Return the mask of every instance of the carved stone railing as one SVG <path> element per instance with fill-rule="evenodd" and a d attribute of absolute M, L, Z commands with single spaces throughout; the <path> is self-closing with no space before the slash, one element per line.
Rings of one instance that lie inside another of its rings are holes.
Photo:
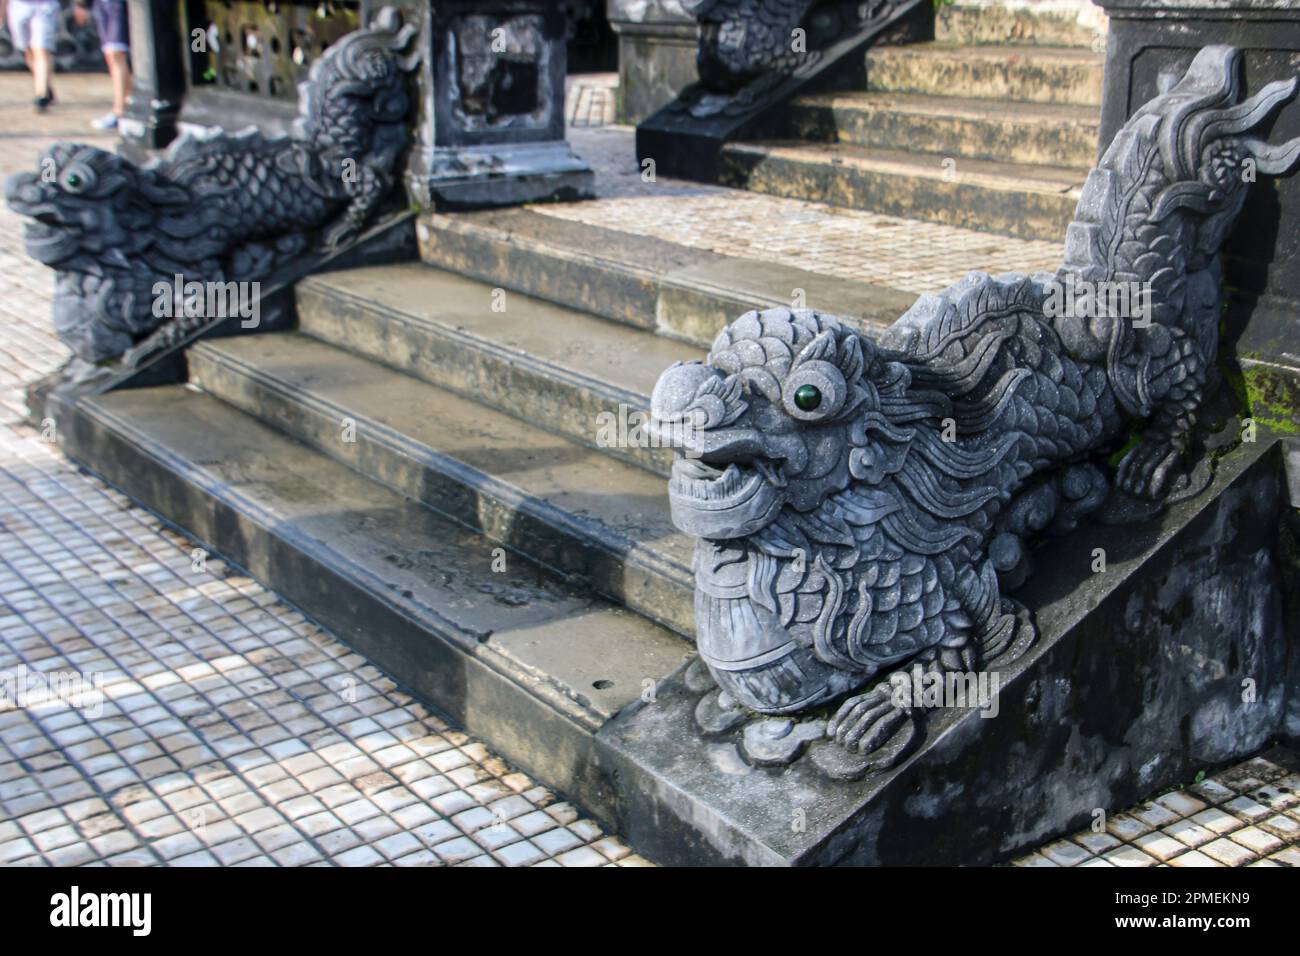
<path fill-rule="evenodd" d="M 933 32 L 932 0 L 785 0 L 776 3 L 751 0 L 684 0 L 682 5 L 697 18 L 701 29 L 696 64 L 700 79 L 636 127 L 638 160 L 653 159 L 658 173 L 702 180 L 716 179 L 723 143 L 736 139 L 761 137 L 770 132 L 789 99 L 803 92 L 834 87 L 862 87 L 865 81 L 864 52 L 881 39 L 929 40 Z"/>

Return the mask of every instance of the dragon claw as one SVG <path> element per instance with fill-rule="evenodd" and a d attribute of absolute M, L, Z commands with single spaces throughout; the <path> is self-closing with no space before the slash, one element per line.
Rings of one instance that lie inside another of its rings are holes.
<path fill-rule="evenodd" d="M 914 721 L 910 710 L 898 707 L 891 698 L 892 687 L 883 683 L 867 693 L 846 699 L 827 725 L 827 736 L 848 751 L 858 754 L 870 754 L 881 750 L 905 723 Z"/>
<path fill-rule="evenodd" d="M 1117 482 L 1120 488 L 1134 497 L 1153 499 L 1159 498 L 1167 485 L 1173 470 L 1181 456 L 1180 449 L 1167 443 L 1143 440 L 1131 449 L 1119 465 Z"/>

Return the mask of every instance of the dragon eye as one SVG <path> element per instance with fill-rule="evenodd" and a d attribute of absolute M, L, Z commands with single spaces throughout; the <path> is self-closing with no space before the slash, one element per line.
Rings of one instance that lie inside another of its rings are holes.
<path fill-rule="evenodd" d="M 65 191 L 76 193 L 93 188 L 95 181 L 95 177 L 85 166 L 77 164 L 64 171 L 59 179 Z"/>
<path fill-rule="evenodd" d="M 798 364 L 782 384 L 782 404 L 787 414 L 797 420 L 811 423 L 828 419 L 836 415 L 843 406 L 848 393 L 847 385 L 841 372 L 835 365 L 821 360 L 811 360 Z"/>
<path fill-rule="evenodd" d="M 818 408 L 822 400 L 821 391 L 815 385 L 803 384 L 794 392 L 794 404 L 802 411 L 811 412 Z"/>

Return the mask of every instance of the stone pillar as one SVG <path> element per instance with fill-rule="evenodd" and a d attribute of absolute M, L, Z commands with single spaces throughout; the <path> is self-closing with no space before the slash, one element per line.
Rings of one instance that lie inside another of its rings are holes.
<path fill-rule="evenodd" d="M 119 127 L 123 140 L 123 151 L 134 158 L 144 155 L 146 151 L 163 148 L 177 136 L 177 119 L 185 89 L 185 78 L 180 30 L 180 6 L 177 0 L 129 0 L 129 25 L 131 40 L 131 62 L 134 81 L 126 112 Z"/>
<path fill-rule="evenodd" d="M 561 0 L 430 0 L 425 33 L 425 62 L 421 72 L 422 112 L 418 121 L 418 140 L 407 167 L 407 185 L 416 201 L 447 209 L 590 197 L 593 177 L 590 169 L 572 153 L 565 139 L 566 20 Z"/>
<path fill-rule="evenodd" d="M 1243 50 L 1245 94 L 1253 93 L 1266 83 L 1300 75 L 1300 7 L 1292 0 L 1097 0 L 1110 16 L 1100 143 L 1103 151 L 1127 117 L 1186 67 L 1200 46 L 1227 43 Z M 1265 176 L 1250 192 L 1234 233 L 1225 244 L 1225 282 L 1231 292 L 1224 342 L 1235 350 L 1258 416 L 1300 427 L 1300 174 L 1270 180 Z M 1300 102 L 1293 101 L 1281 110 L 1267 135 L 1271 142 L 1282 142 L 1300 136 Z M 1258 408 L 1258 398 L 1271 393 L 1266 410 Z"/>
<path fill-rule="evenodd" d="M 619 62 L 619 96 L 618 121 L 634 125 L 671 101 L 685 88 L 698 79 L 696 64 L 698 41 L 698 25 L 694 17 L 684 11 L 680 0 L 607 0 L 607 17 L 618 38 Z"/>

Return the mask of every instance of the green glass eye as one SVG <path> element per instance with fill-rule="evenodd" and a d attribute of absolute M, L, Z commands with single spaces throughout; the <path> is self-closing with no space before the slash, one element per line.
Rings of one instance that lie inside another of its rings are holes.
<path fill-rule="evenodd" d="M 808 383 L 799 387 L 794 393 L 794 402 L 797 408 L 805 412 L 813 411 L 821 405 L 822 396 L 820 390 L 815 386 Z"/>
<path fill-rule="evenodd" d="M 69 173 L 65 179 L 67 185 L 72 188 L 79 188 L 82 184 L 82 179 L 77 173 Z"/>

